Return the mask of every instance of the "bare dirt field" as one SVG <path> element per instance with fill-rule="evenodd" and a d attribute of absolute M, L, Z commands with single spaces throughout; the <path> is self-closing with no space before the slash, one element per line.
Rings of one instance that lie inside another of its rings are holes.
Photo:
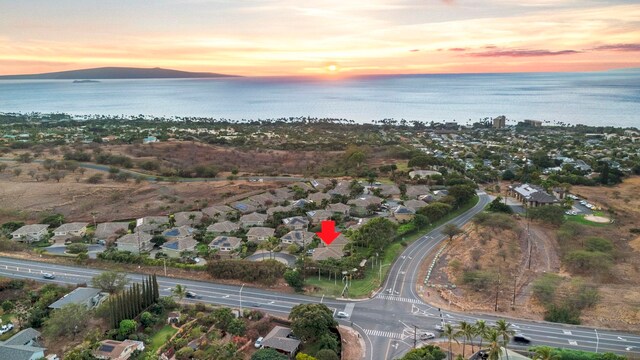
<path fill-rule="evenodd" d="M 203 208 L 207 205 L 246 197 L 258 192 L 283 185 L 269 182 L 255 183 L 242 181 L 197 182 L 189 183 L 150 182 L 144 181 L 138 184 L 131 180 L 123 183 L 106 179 L 106 173 L 88 169 L 83 175 L 78 172 L 69 174 L 58 183 L 54 180 L 37 181 L 29 175 L 30 171 L 44 172 L 37 163 L 24 164 L 12 163 L 0 176 L 0 223 L 11 220 L 36 221 L 45 214 L 53 212 L 63 213 L 68 221 L 93 221 L 93 213 L 97 222 L 136 218 L 142 216 L 166 214 L 178 211 Z M 85 180 L 96 172 L 105 175 L 105 180 L 99 184 L 88 184 Z M 14 169 L 21 169 L 21 173 L 16 177 Z"/>

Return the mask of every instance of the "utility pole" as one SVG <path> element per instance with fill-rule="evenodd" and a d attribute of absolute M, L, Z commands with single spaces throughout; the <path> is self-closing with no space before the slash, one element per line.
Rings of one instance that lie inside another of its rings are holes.
<path fill-rule="evenodd" d="M 417 326 L 415 325 L 413 325 L 414 329 L 414 343 L 413 348 L 415 349 L 417 345 Z"/>
<path fill-rule="evenodd" d="M 243 283 L 240 289 L 239 294 L 239 298 L 240 312 L 239 316 L 241 317 L 243 316 L 242 303 L 242 291 L 245 284 Z"/>
<path fill-rule="evenodd" d="M 498 301 L 500 285 L 500 280 L 501 282 L 500 276 L 500 272 L 501 270 L 499 266 L 498 276 L 498 280 L 496 284 L 496 289 L 495 304 L 494 311 L 498 312 Z"/>
<path fill-rule="evenodd" d="M 515 275 L 514 278 L 514 285 L 513 294 L 512 307 L 512 311 L 515 308 L 516 294 L 517 279 L 517 275 Z"/>

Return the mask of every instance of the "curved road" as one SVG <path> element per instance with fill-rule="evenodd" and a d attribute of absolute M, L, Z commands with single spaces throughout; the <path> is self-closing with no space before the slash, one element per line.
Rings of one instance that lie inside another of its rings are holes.
<path fill-rule="evenodd" d="M 218 284 L 209 282 L 180 279 L 163 276 L 158 277 L 162 296 L 170 295 L 170 289 L 179 283 L 200 295 L 198 300 L 189 300 L 242 308 L 257 308 L 269 312 L 286 316 L 292 307 L 301 303 L 323 303 L 335 311 L 344 311 L 351 316 L 347 319 L 338 319 L 344 325 L 351 325 L 358 331 L 365 344 L 364 359 L 373 360 L 398 358 L 413 346 L 414 326 L 421 330 L 432 331 L 442 318 L 454 324 L 461 320 L 472 321 L 483 318 L 490 324 L 496 321 L 498 317 L 442 311 L 423 302 L 417 295 L 415 287 L 420 261 L 446 237 L 441 234 L 442 225 L 410 245 L 392 265 L 382 291 L 371 299 L 360 301 L 329 299 L 293 294 L 284 294 L 267 290 Z M 533 339 L 533 344 L 604 352 L 608 351 L 624 354 L 640 355 L 640 336 L 613 331 L 551 323 L 519 320 L 514 320 L 514 327 Z M 64 284 L 89 283 L 92 277 L 102 271 L 95 269 L 60 265 L 0 257 L 0 276 L 19 278 L 29 278 L 45 282 L 51 281 Z M 476 206 L 451 221 L 462 226 L 485 207 L 491 198 L 484 193 L 479 193 L 480 200 Z M 44 272 L 55 273 L 56 280 L 46 280 L 41 277 Z M 142 275 L 129 273 L 130 280 L 140 282 Z"/>

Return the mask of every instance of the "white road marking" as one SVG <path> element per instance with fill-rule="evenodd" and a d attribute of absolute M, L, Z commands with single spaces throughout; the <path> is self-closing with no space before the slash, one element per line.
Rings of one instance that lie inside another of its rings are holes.
<path fill-rule="evenodd" d="M 373 336 L 390 338 L 391 339 L 397 339 L 402 340 L 402 334 L 386 331 L 376 330 L 364 329 L 365 334 Z"/>
<path fill-rule="evenodd" d="M 567 330 L 563 330 L 564 335 L 572 335 L 572 332 Z"/>
<path fill-rule="evenodd" d="M 568 343 L 571 345 L 577 346 L 578 345 L 577 341 L 573 340 L 568 340 Z"/>

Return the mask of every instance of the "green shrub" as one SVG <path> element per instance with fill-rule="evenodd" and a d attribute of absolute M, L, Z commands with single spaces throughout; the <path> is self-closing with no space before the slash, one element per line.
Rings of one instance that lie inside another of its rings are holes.
<path fill-rule="evenodd" d="M 605 253 L 609 253 L 613 251 L 614 246 L 612 242 L 606 239 L 597 237 L 591 237 L 586 240 L 585 245 L 585 249 L 591 251 L 597 251 Z"/>
<path fill-rule="evenodd" d="M 560 306 L 552 305 L 547 308 L 544 316 L 544 320 L 547 321 L 559 323 L 573 324 L 578 325 L 580 324 L 580 310 L 570 305 L 564 305 Z"/>
<path fill-rule="evenodd" d="M 479 291 L 485 290 L 494 283 L 495 279 L 495 275 L 492 273 L 484 271 L 464 271 L 462 280 L 464 284 L 470 285 L 474 290 Z"/>
<path fill-rule="evenodd" d="M 556 290 L 562 279 L 561 277 L 555 274 L 545 274 L 533 282 L 532 287 L 533 296 L 539 301 L 543 304 L 547 305 L 553 302 L 554 300 Z"/>

